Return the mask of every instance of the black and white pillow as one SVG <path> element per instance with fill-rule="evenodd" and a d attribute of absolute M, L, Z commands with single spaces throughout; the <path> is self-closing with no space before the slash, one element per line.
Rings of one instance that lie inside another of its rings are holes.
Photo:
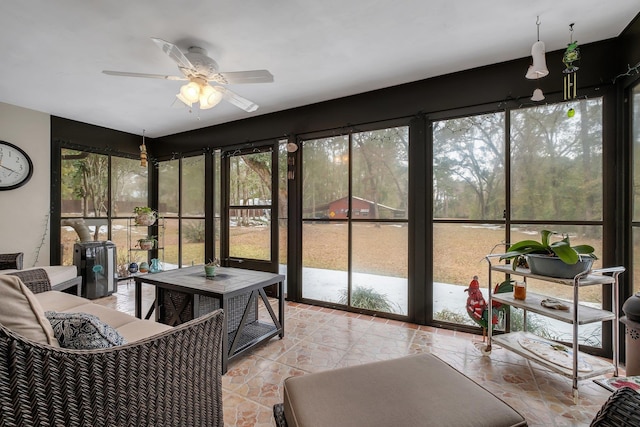
<path fill-rule="evenodd" d="M 125 339 L 120 335 L 118 331 L 109 325 L 103 322 L 95 315 L 84 313 L 69 313 L 50 311 L 46 311 L 45 316 L 50 322 L 53 328 L 54 334 L 61 347 L 73 349 L 92 349 L 107 348 L 124 344 L 126 343 Z"/>

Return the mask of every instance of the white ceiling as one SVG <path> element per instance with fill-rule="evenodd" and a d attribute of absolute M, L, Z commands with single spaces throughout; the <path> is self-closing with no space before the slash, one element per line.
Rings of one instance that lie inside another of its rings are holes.
<path fill-rule="evenodd" d="M 1 0 L 0 13 L 0 102 L 123 131 L 155 137 L 186 131 L 494 63 L 528 56 L 536 36 L 536 15 L 540 16 L 540 39 L 545 42 L 547 51 L 564 49 L 569 41 L 569 24 L 574 23 L 574 39 L 583 44 L 618 36 L 640 11 L 640 0 L 543 0 L 529 1 L 505 0 L 193 0 L 114 0 L 108 1 L 48 0 Z M 206 48 L 224 72 L 267 68 L 275 77 L 275 82 L 266 84 L 229 85 L 228 88 L 260 105 L 258 110 L 250 114 L 225 102 L 209 110 L 191 112 L 174 101 L 182 82 L 102 75 L 104 69 L 180 76 L 176 64 L 149 39 L 155 36 L 174 43 L 184 51 L 194 45 Z"/>

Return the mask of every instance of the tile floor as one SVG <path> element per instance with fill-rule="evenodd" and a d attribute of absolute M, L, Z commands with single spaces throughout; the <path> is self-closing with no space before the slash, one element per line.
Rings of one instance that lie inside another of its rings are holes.
<path fill-rule="evenodd" d="M 373 361 L 390 359 L 421 352 L 431 352 L 492 392 L 523 414 L 530 426 L 587 426 L 610 393 L 590 380 L 579 382 L 580 398 L 579 404 L 574 404 L 571 392 L 571 380 L 551 372 L 513 353 L 495 347 L 490 356 L 483 356 L 477 348 L 482 340 L 480 336 L 378 318 L 295 303 L 287 303 L 285 313 L 285 338 L 281 340 L 277 338 L 232 362 L 227 373 L 223 377 L 223 406 L 225 426 L 273 426 L 272 405 L 282 401 L 282 382 L 287 377 Z M 134 285 L 120 282 L 117 293 L 95 302 L 134 314 Z M 149 307 L 153 298 L 153 288 L 145 285 L 143 289 L 143 307 Z M 461 392 L 460 401 L 474 398 Z"/>

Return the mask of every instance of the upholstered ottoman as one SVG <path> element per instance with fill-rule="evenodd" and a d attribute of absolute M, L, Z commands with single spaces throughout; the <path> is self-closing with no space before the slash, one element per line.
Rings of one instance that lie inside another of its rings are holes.
<path fill-rule="evenodd" d="M 288 427 L 337 426 L 346 427 L 455 426 L 492 427 L 527 426 L 526 422 L 522 416 L 507 404 L 444 362 L 429 353 L 289 378 L 284 381 L 284 414 Z"/>

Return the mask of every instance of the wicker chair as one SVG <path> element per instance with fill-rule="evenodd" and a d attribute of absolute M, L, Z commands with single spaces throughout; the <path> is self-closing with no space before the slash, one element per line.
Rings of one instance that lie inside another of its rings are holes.
<path fill-rule="evenodd" d="M 92 350 L 72 350 L 56 348 L 26 340 L 0 325 L 0 426 L 223 426 L 221 377 L 222 311 L 218 310 L 183 324 L 171 330 L 140 341 L 108 349 Z"/>
<path fill-rule="evenodd" d="M 590 425 L 592 427 L 634 427 L 640 425 L 640 394 L 631 388 L 625 387 L 615 391 L 603 405 Z"/>

